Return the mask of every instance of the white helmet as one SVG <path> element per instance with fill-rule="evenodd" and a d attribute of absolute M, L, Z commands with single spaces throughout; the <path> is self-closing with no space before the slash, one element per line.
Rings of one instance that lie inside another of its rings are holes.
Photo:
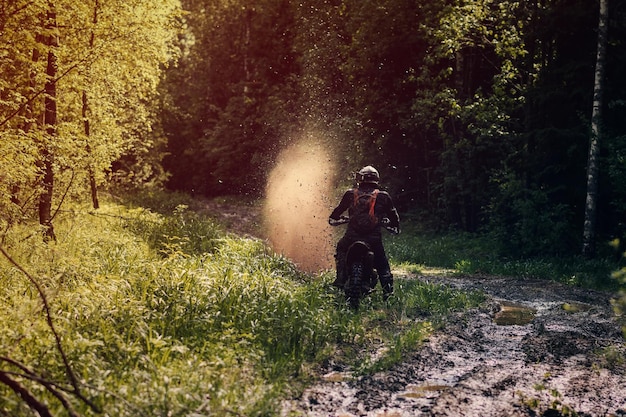
<path fill-rule="evenodd" d="M 357 183 L 369 183 L 378 184 L 380 180 L 380 176 L 378 171 L 373 167 L 368 165 L 362 168 L 357 174 Z"/>

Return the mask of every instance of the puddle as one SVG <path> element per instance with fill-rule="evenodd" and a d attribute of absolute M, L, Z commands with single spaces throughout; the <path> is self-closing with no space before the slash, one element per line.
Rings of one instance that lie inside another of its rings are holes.
<path fill-rule="evenodd" d="M 322 376 L 321 378 L 323 381 L 330 382 L 343 382 L 347 380 L 351 379 L 351 375 L 349 373 L 343 372 L 339 372 L 333 371 Z"/>
<path fill-rule="evenodd" d="M 450 387 L 446 385 L 408 385 L 405 393 L 398 395 L 405 398 L 423 398 L 432 395 L 432 393 L 444 391 L 449 389 Z"/>
<path fill-rule="evenodd" d="M 526 306 L 522 304 L 514 303 L 505 301 L 500 304 L 500 311 L 495 315 L 494 320 L 497 325 L 505 326 L 512 325 L 526 325 L 533 321 L 536 315 L 537 310 L 531 307 Z"/>
<path fill-rule="evenodd" d="M 569 313 L 577 313 L 584 312 L 588 311 L 592 309 L 592 306 L 588 304 L 576 302 L 567 302 L 562 304 L 562 309 Z"/>

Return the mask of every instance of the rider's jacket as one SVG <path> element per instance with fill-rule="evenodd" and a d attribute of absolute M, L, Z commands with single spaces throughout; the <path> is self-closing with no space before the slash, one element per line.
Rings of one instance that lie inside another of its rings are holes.
<path fill-rule="evenodd" d="M 375 200 L 374 212 L 379 221 L 378 226 L 369 234 L 381 236 L 381 220 L 387 217 L 390 221 L 389 226 L 395 228 L 399 228 L 399 216 L 391 197 L 386 191 L 379 190 Z M 341 216 L 344 212 L 348 211 L 348 215 L 351 215 L 350 210 L 354 203 L 354 197 L 355 189 L 349 189 L 344 194 L 338 206 L 332 212 L 329 217 L 334 220 L 339 220 Z M 363 192 L 370 193 L 377 189 L 373 184 L 361 184 L 357 190 Z M 359 233 L 351 228 L 349 223 L 347 232 L 350 232 Z"/>

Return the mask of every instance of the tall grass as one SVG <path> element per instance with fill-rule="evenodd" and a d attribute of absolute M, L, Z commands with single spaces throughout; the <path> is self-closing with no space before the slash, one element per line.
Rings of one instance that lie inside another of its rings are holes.
<path fill-rule="evenodd" d="M 44 291 L 64 350 L 86 396 L 109 416 L 276 415 L 280 399 L 314 376 L 313 370 L 331 357 L 360 372 L 371 372 L 391 366 L 432 331 L 432 323 L 452 311 L 480 304 L 480 296 L 398 278 L 396 296 L 391 303 L 384 303 L 379 293 L 371 297 L 358 312 L 347 307 L 341 294 L 333 290 L 331 273 L 314 276 L 300 273 L 289 260 L 272 252 L 263 241 L 229 236 L 212 220 L 201 217 L 180 203 L 170 202 L 170 214 L 109 203 L 95 213 L 81 206 L 66 212 L 56 221 L 57 243 L 43 244 L 30 227 L 15 228 L 5 237 L 3 249 L 40 284 Z M 41 300 L 22 272 L 4 258 L 0 262 L 0 356 L 21 363 L 58 387 L 71 388 L 43 310 Z M 0 361 L 0 370 L 13 374 L 27 390 L 43 401 L 54 415 L 62 414 L 63 405 L 35 379 L 29 379 L 8 361 Z M 35 414 L 5 385 L 0 384 L 0 415 L 30 416 Z M 92 415 L 90 408 L 67 393 L 71 405 L 79 414 Z M 373 346 L 387 346 L 385 355 L 363 361 Z"/>

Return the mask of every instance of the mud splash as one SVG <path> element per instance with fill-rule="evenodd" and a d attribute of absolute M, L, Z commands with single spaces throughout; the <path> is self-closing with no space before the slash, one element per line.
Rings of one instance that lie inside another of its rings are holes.
<path fill-rule="evenodd" d="M 549 282 L 497 277 L 430 276 L 406 279 L 422 279 L 464 289 L 485 291 L 490 297 L 484 307 L 451 317 L 445 328 L 431 337 L 423 347 L 406 358 L 403 363 L 388 371 L 356 378 L 328 378 L 309 388 L 300 397 L 284 402 L 282 416 L 334 417 L 341 416 L 357 417 L 462 416 L 474 417 L 529 416 L 626 416 L 626 366 L 619 358 L 626 357 L 626 345 L 610 304 L 611 294 L 576 288 Z M 504 310 L 523 310 L 522 321 L 501 326 L 493 319 Z"/>
<path fill-rule="evenodd" d="M 334 162 L 324 146 L 316 139 L 315 134 L 309 134 L 299 142 L 283 151 L 270 175 L 266 188 L 266 201 L 263 213 L 265 234 L 274 250 L 283 254 L 294 262 L 302 271 L 315 272 L 332 267 L 334 249 L 332 245 L 332 231 L 327 222 L 333 203 L 330 198 L 334 193 Z"/>

